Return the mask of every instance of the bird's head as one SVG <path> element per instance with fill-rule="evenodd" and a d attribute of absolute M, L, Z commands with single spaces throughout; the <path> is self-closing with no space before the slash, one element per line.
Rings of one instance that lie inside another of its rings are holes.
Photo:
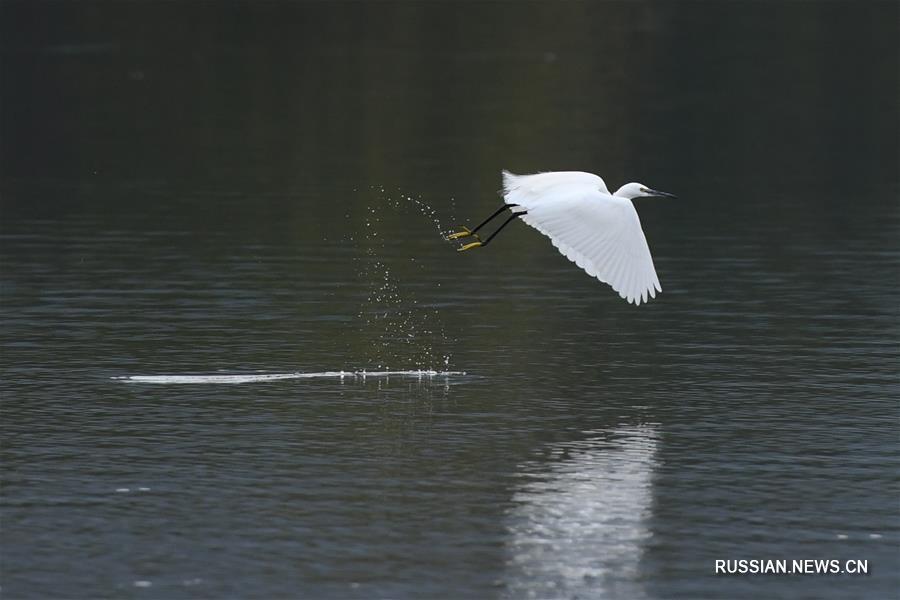
<path fill-rule="evenodd" d="M 632 182 L 624 185 L 615 192 L 614 196 L 629 199 L 641 197 L 661 197 L 676 198 L 673 194 L 652 189 L 640 183 Z"/>

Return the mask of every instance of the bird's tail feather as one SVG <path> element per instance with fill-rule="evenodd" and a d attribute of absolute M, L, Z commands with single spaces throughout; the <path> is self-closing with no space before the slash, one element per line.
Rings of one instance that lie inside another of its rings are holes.
<path fill-rule="evenodd" d="M 518 182 L 520 175 L 513 174 L 509 171 L 504 169 L 502 172 L 503 187 L 502 192 L 503 195 L 509 194 L 512 190 L 518 187 Z"/>

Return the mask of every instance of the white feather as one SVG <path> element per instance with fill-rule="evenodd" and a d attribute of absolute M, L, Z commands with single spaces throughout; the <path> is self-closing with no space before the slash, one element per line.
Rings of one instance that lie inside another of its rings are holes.
<path fill-rule="evenodd" d="M 529 206 L 546 201 L 548 197 L 556 193 L 564 193 L 579 188 L 594 190 L 599 189 L 608 194 L 608 190 L 603 179 L 594 174 L 576 171 L 562 172 L 547 172 L 529 175 L 518 175 L 503 170 L 503 195 L 508 203 Z"/>
<path fill-rule="evenodd" d="M 662 291 L 638 215 L 630 199 L 610 194 L 601 178 L 590 173 L 574 172 L 541 173 L 534 175 L 514 175 L 504 171 L 504 198 L 507 203 L 517 205 L 528 212 L 520 217 L 526 223 L 546 235 L 560 252 L 592 276 L 609 285 L 624 299 L 638 306 Z"/>

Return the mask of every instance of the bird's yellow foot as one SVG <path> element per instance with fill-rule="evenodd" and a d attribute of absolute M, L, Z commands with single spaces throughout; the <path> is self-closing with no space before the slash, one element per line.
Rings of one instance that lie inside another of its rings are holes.
<path fill-rule="evenodd" d="M 484 244 L 480 241 L 476 241 L 468 244 L 466 244 L 458 248 L 458 252 L 462 252 L 474 248 L 482 246 Z"/>
<path fill-rule="evenodd" d="M 465 237 L 472 236 L 476 237 L 476 239 L 480 239 L 477 234 L 473 233 L 470 229 L 466 227 L 462 227 L 462 231 L 461 231 L 448 235 L 446 239 L 449 240 L 453 240 Z"/>

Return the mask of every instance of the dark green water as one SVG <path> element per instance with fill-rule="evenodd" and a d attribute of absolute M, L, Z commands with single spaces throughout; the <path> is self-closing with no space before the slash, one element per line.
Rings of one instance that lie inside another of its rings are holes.
<path fill-rule="evenodd" d="M 887 598 L 900 587 L 899 423 L 900 411 L 900 183 L 898 179 L 898 7 L 896 3 L 308 3 L 4 2 L 0 7 L 0 297 L 2 480 L 0 514 L 0 584 L 4 598 Z M 599 173 L 612 189 L 632 179 L 679 194 L 679 201 L 636 200 L 664 293 L 637 309 L 569 263 L 536 231 L 515 223 L 488 249 L 458 255 L 438 232 L 478 220 L 496 207 L 502 167 L 518 172 L 579 169 Z M 153 385 L 112 380 L 127 375 L 319 372 L 356 369 L 465 371 L 455 376 L 300 379 L 239 384 Z M 869 575 L 716 575 L 716 559 L 867 559 Z"/>

